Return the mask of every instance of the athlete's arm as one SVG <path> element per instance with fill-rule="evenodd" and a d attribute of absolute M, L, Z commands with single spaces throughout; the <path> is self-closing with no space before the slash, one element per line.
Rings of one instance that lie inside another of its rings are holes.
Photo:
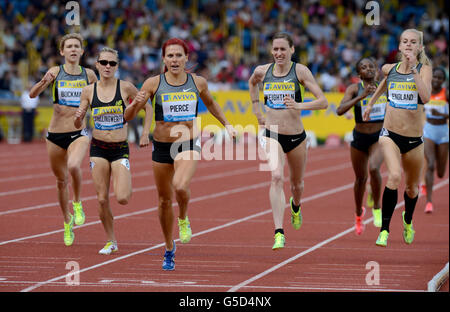
<path fill-rule="evenodd" d="M 146 79 L 140 91 L 136 95 L 130 105 L 128 105 L 124 113 L 124 117 L 126 121 L 134 119 L 139 111 L 142 109 L 149 99 L 153 97 L 156 87 L 159 83 L 159 76 L 157 76 Z"/>
<path fill-rule="evenodd" d="M 150 129 L 152 121 L 153 109 L 151 105 L 147 102 L 144 107 L 145 111 L 145 117 L 143 126 L 143 130 L 142 134 L 140 138 L 140 147 L 144 147 L 149 145 L 149 139 Z"/>
<path fill-rule="evenodd" d="M 206 79 L 200 76 L 193 75 L 194 81 L 199 91 L 200 98 L 202 99 L 209 112 L 223 125 L 224 125 L 230 137 L 236 137 L 236 132 L 235 130 L 226 118 L 222 110 L 217 102 L 213 98 L 209 91 Z"/>
<path fill-rule="evenodd" d="M 357 96 L 358 88 L 358 84 L 352 84 L 352 85 L 348 87 L 340 104 L 336 112 L 339 116 L 344 114 L 345 113 L 352 107 L 358 103 L 360 101 L 365 98 L 370 94 L 375 92 L 377 88 L 375 84 L 371 84 L 365 87 L 363 92 L 361 95 Z"/>
<path fill-rule="evenodd" d="M 86 72 L 88 77 L 88 84 L 91 84 L 97 81 L 97 77 L 94 71 L 88 68 L 86 68 Z"/>
<path fill-rule="evenodd" d="M 432 70 L 431 66 L 427 65 L 422 65 L 420 73 L 415 69 L 414 71 L 413 69 L 413 75 L 414 79 L 418 93 L 423 103 L 428 103 L 430 99 L 431 95 L 431 86 L 432 74 Z"/>
<path fill-rule="evenodd" d="M 34 85 L 33 86 L 30 90 L 29 94 L 30 98 L 34 98 L 40 95 L 56 78 L 59 72 L 59 68 L 58 66 L 54 66 L 48 70 L 41 80 Z"/>
<path fill-rule="evenodd" d="M 90 104 L 90 100 L 93 89 L 92 85 L 88 85 L 82 89 L 82 91 L 80 99 L 80 105 L 76 111 L 74 115 L 74 125 L 77 129 L 81 128 L 88 108 Z"/>
<path fill-rule="evenodd" d="M 381 81 L 376 90 L 372 96 L 367 106 L 365 112 L 364 110 L 363 119 L 365 121 L 369 121 L 370 119 L 370 114 L 373 106 L 381 95 L 382 94 L 386 92 L 387 88 L 387 79 L 389 72 L 395 65 L 396 64 L 386 64 L 382 66 L 382 71 L 384 75 L 384 77 L 382 81 Z"/>
<path fill-rule="evenodd" d="M 323 92 L 316 81 L 311 72 L 307 67 L 301 64 L 296 64 L 296 74 L 298 78 L 300 83 L 306 88 L 314 95 L 316 99 L 309 102 L 305 102 L 297 103 L 294 99 L 289 96 L 284 96 L 284 103 L 288 108 L 302 110 L 313 110 L 326 109 L 328 106 L 328 102 Z"/>
<path fill-rule="evenodd" d="M 259 95 L 259 91 L 258 84 L 262 82 L 264 78 L 265 73 L 267 70 L 266 66 L 257 66 L 249 79 L 248 83 L 250 96 L 252 103 L 252 107 L 253 113 L 256 117 L 259 125 L 265 125 L 265 119 L 261 111 L 260 106 Z"/>

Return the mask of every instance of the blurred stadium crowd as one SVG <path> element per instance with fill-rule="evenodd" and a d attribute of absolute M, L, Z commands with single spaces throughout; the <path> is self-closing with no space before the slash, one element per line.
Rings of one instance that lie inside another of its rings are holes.
<path fill-rule="evenodd" d="M 295 46 L 295 60 L 309 66 L 324 91 L 345 91 L 346 86 L 357 79 L 354 65 L 361 56 L 373 56 L 380 66 L 385 63 L 395 61 L 399 35 L 405 28 L 416 28 L 423 31 L 427 54 L 433 60 L 433 66 L 443 66 L 448 71 L 448 49 L 449 27 L 447 11 L 449 3 L 445 0 L 435 1 L 378 1 L 380 8 L 380 25 L 366 25 L 366 0 L 355 0 L 292 1 L 284 0 L 192 0 L 188 1 L 150 0 L 79 0 L 80 14 L 80 26 L 71 26 L 66 23 L 66 1 L 42 0 L 0 0 L 0 99 L 18 97 L 23 89 L 42 77 L 48 68 L 61 63 L 62 59 L 58 52 L 58 42 L 61 36 L 72 31 L 79 32 L 84 36 L 86 45 L 82 65 L 93 68 L 97 53 L 104 45 L 117 49 L 120 56 L 120 78 L 131 81 L 139 87 L 147 77 L 160 73 L 162 42 L 171 37 L 178 37 L 187 41 L 191 50 L 189 68 L 208 79 L 211 90 L 246 89 L 248 78 L 257 64 L 271 62 L 270 37 L 275 31 L 285 31 L 293 35 Z"/>

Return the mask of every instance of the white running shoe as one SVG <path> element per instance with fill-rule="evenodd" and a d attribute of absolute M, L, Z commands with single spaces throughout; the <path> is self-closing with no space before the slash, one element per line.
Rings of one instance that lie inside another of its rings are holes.
<path fill-rule="evenodd" d="M 117 242 L 113 241 L 108 241 L 104 247 L 99 251 L 99 254 L 108 255 L 117 251 L 118 251 L 118 249 Z"/>

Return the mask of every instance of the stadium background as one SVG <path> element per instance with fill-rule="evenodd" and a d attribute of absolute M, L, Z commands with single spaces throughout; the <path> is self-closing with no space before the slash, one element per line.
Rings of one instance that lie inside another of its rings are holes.
<path fill-rule="evenodd" d="M 47 69 L 63 61 L 58 52 L 58 40 L 67 32 L 80 32 L 85 39 L 85 52 L 80 64 L 93 69 L 97 53 L 104 45 L 119 50 L 120 62 L 118 77 L 133 82 L 139 89 L 145 79 L 160 72 L 162 43 L 170 37 L 178 37 L 186 40 L 190 48 L 189 68 L 208 79 L 209 88 L 231 122 L 245 127 L 249 125 L 256 127 L 256 119 L 252 114 L 247 82 L 255 66 L 272 61 L 270 50 L 270 35 L 277 31 L 286 31 L 293 36 L 296 51 L 293 60 L 307 65 L 324 91 L 330 105 L 326 111 L 302 111 L 305 129 L 313 132 L 321 142 L 331 135 L 342 137 L 352 129 L 354 124 L 352 119 L 337 116 L 335 112 L 348 84 L 358 81 L 354 65 L 361 56 L 373 56 L 380 68 L 384 63 L 395 63 L 399 36 L 405 28 L 416 28 L 423 31 L 426 51 L 435 66 L 442 66 L 448 74 L 448 1 L 377 1 L 380 8 L 379 25 L 367 25 L 366 20 L 366 1 L 359 0 L 349 1 L 336 0 L 320 1 L 255 0 L 237 1 L 203 0 L 179 1 L 149 0 L 76 0 L 79 5 L 80 25 L 68 25 L 66 16 L 72 11 L 65 8 L 68 1 L 36 0 L 0 0 L 0 131 L 4 136 L 15 135 L 20 127 L 20 95 L 43 76 Z M 52 113 L 49 87 L 41 96 L 35 123 L 37 136 L 41 138 L 44 134 Z M 203 125 L 218 124 L 201 103 L 199 110 Z"/>

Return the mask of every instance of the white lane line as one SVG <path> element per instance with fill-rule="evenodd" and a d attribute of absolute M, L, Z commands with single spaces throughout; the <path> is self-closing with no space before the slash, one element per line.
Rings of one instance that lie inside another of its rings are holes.
<path fill-rule="evenodd" d="M 211 199 L 223 196 L 227 196 L 233 194 L 243 192 L 269 186 L 271 181 L 237 188 L 215 193 L 202 196 L 196 197 L 190 200 L 190 204 L 193 203 L 204 200 Z M 63 232 L 63 229 L 59 229 L 53 231 L 27 236 L 6 241 L 0 242 L 0 246 L 21 241 L 50 235 Z M 346 168 L 351 164 L 347 163 L 323 169 L 324 168 L 309 172 L 309 176 L 316 175 L 329 172 L 334 170 L 338 170 Z M 157 210 L 157 207 L 158 206 L 146 209 L 137 211 L 132 213 L 128 213 L 120 215 L 113 217 L 116 219 L 120 219 L 155 211 Z M 81 228 L 93 225 L 99 224 L 101 221 L 94 221 L 78 226 L 74 226 L 74 229 Z M 154 186 L 149 187 L 145 187 L 139 189 L 141 190 L 147 190 L 151 188 L 157 188 Z M 200 180 L 206 180 L 209 178 L 206 176 L 197 178 Z M 173 202 L 173 207 L 177 206 L 177 202 Z M 344 189 L 349 188 L 347 184 Z M 331 191 L 325 191 L 324 193 L 328 193 Z M 232 174 L 232 172 L 228 172 L 227 174 Z M 225 174 L 222 174 L 222 178 L 225 175 Z M 337 189 L 342 190 L 341 187 Z M 304 175 L 308 177 L 308 174 Z M 94 196 L 91 197 L 95 198 Z"/>
<path fill-rule="evenodd" d="M 81 273 L 112 263 L 140 254 L 150 251 L 157 248 L 165 246 L 165 243 L 161 243 L 154 246 L 147 248 L 116 258 L 91 266 L 75 272 L 70 273 L 77 274 Z M 272 212 L 273 210 L 270 209 L 239 219 L 196 233 L 191 236 L 194 237 L 202 235 L 241 223 L 251 219 L 259 217 Z M 340 192 L 343 190 L 352 188 L 354 184 L 352 181 L 352 183 L 319 193 L 302 199 L 302 202 L 306 203 L 306 202 Z M 45 285 L 59 280 L 67 277 L 66 275 L 62 275 L 39 283 L 24 289 L 20 291 L 24 292 L 28 292 Z M 268 183 L 261 183 L 259 184 L 245 187 L 249 189 L 261 187 L 261 185 L 265 185 Z M 229 194 L 238 192 L 243 190 L 234 189 L 230 191 L 220 192 L 223 194 Z M 212 198 L 212 197 L 216 195 L 203 196 L 208 197 Z M 179 238 L 174 240 L 178 242 Z"/>
<path fill-rule="evenodd" d="M 230 292 L 235 292 L 241 288 L 269 274 L 298 259 L 304 256 L 341 237 L 349 233 L 354 231 L 354 227 L 352 227 L 331 237 L 298 254 L 260 273 L 234 286 L 227 291 Z M 447 180 L 442 181 L 434 186 L 432 190 L 438 189 L 449 183 L 449 179 L 445 179 Z M 372 222 L 373 218 L 372 216 L 363 222 L 365 224 Z M 404 205 L 404 200 L 400 203 L 396 205 L 395 210 Z"/>

